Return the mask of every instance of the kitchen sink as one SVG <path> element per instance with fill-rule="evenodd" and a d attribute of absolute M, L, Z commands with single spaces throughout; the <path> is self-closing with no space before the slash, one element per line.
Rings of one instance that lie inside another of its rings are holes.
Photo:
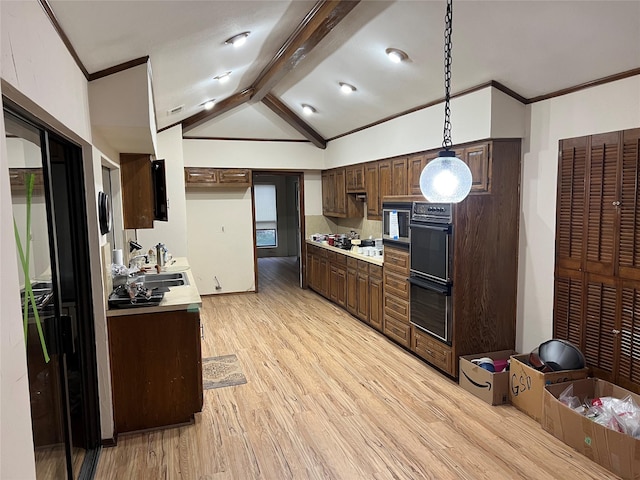
<path fill-rule="evenodd" d="M 181 286 L 188 285 L 188 281 L 185 279 L 172 279 L 160 280 L 145 278 L 143 285 L 148 289 L 152 289 L 160 287 L 164 287 Z"/>

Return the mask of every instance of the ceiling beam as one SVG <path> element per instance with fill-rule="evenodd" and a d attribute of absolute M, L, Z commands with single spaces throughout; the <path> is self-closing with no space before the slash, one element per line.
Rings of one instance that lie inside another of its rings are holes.
<path fill-rule="evenodd" d="M 252 101 L 261 101 L 284 76 L 295 68 L 324 37 L 343 20 L 361 0 L 321 0 L 315 4 L 313 8 L 307 15 L 270 62 L 260 74 L 252 86 L 255 90 Z"/>
<path fill-rule="evenodd" d="M 281 118 L 295 129 L 316 146 L 322 149 L 326 149 L 326 140 L 306 123 L 299 118 L 295 113 L 276 97 L 270 94 L 268 94 L 262 98 L 262 103 L 264 104 Z"/>
<path fill-rule="evenodd" d="M 183 130 L 183 134 L 192 129 L 210 120 L 215 117 L 224 113 L 238 106 L 247 102 L 253 94 L 253 88 L 248 88 L 243 91 L 226 98 L 216 103 L 211 110 L 203 110 L 181 121 Z"/>

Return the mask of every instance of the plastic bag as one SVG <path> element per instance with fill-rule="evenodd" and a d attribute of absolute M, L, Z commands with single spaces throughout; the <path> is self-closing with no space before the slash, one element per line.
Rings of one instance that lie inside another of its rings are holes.
<path fill-rule="evenodd" d="M 561 402 L 573 410 L 582 410 L 582 403 L 579 398 L 573 395 L 573 384 L 570 384 L 561 394 L 558 399 Z"/>

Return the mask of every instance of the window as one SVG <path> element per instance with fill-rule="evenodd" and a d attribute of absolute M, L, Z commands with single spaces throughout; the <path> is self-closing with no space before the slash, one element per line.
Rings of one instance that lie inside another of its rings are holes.
<path fill-rule="evenodd" d="M 270 248 L 277 247 L 277 219 L 276 196 L 276 190 L 275 185 L 260 184 L 254 186 L 256 221 L 256 244 L 258 248 Z"/>

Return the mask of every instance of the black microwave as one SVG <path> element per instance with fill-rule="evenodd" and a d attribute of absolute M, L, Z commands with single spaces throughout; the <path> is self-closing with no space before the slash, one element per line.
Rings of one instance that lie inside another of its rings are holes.
<path fill-rule="evenodd" d="M 409 226 L 410 222 L 412 204 L 403 202 L 383 202 L 383 225 L 382 237 L 384 242 L 396 242 L 400 244 L 409 244 L 410 232 Z"/>

